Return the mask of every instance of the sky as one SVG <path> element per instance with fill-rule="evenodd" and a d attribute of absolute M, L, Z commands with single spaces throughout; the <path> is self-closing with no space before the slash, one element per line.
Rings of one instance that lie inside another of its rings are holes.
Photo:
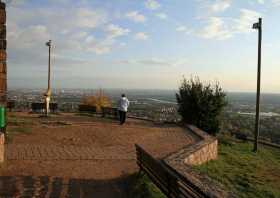
<path fill-rule="evenodd" d="M 255 92 L 256 88 L 257 68 L 257 43 L 258 35 L 257 31 L 252 29 L 252 24 L 258 21 L 259 16 L 263 18 L 263 37 L 262 92 L 280 93 L 280 66 L 279 62 L 280 42 L 280 30 L 279 26 L 280 12 L 280 0 L 133 0 L 6 0 L 7 4 L 8 74 L 8 88 L 46 88 L 47 82 L 48 48 L 45 44 L 50 38 L 53 43 L 52 54 L 52 88 L 100 88 L 145 89 L 177 89 L 183 77 L 199 76 L 203 82 L 212 82 L 219 81 L 225 91 L 234 91 Z"/>

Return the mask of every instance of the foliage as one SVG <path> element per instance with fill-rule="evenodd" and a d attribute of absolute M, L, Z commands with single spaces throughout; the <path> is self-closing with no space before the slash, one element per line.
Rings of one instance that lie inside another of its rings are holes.
<path fill-rule="evenodd" d="M 134 174 L 136 175 L 133 175 L 134 178 L 132 182 L 131 181 L 132 186 L 130 189 L 129 196 L 127 197 L 136 198 L 165 198 L 165 194 L 164 196 L 160 191 L 149 179 L 146 175 L 139 175 L 141 176 Z"/>
<path fill-rule="evenodd" d="M 280 150 L 275 148 L 263 147 L 258 151 L 258 154 L 252 152 L 252 145 L 249 143 L 240 142 L 235 140 L 230 144 L 225 142 L 225 138 L 220 142 L 219 149 L 219 156 L 218 160 L 212 161 L 200 166 L 196 166 L 195 170 L 208 175 L 211 178 L 221 183 L 227 190 L 237 194 L 239 198 L 252 197 L 256 198 L 269 197 L 275 198 L 280 196 Z M 226 141 L 229 141 L 228 137 Z"/>
<path fill-rule="evenodd" d="M 88 105 L 91 106 L 95 106 L 97 111 L 100 112 L 102 107 L 111 107 L 112 105 L 112 103 L 110 99 L 108 98 L 110 97 L 105 96 L 102 90 L 100 90 L 93 96 L 89 96 L 87 97 L 82 100 L 82 104 Z"/>
<path fill-rule="evenodd" d="M 223 124 L 222 129 L 225 133 L 229 134 L 236 133 L 241 133 L 246 135 L 250 137 L 254 137 L 255 116 L 253 115 L 241 115 L 237 113 L 229 111 L 223 114 Z M 264 117 L 265 116 L 261 117 L 260 126 L 260 139 L 266 141 L 278 144 L 280 144 L 280 135 L 279 131 L 280 125 L 280 117 L 278 116 L 270 116 Z"/>
<path fill-rule="evenodd" d="M 220 128 L 220 116 L 223 109 L 227 105 L 226 99 L 226 95 L 223 91 L 218 82 L 213 85 L 209 83 L 207 84 L 203 84 L 198 77 L 194 78 L 191 77 L 189 81 L 184 77 L 178 92 L 176 96 L 179 107 L 178 111 L 181 115 L 183 119 L 183 122 L 194 125 L 211 134 L 215 134 L 219 132 Z"/>

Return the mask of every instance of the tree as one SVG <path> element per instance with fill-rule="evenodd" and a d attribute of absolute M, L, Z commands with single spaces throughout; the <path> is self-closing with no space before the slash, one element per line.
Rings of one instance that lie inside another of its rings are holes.
<path fill-rule="evenodd" d="M 220 127 L 221 121 L 220 116 L 224 107 L 225 107 L 227 103 L 226 99 L 226 95 L 217 81 L 214 85 L 210 84 L 211 83 L 204 84 L 200 81 L 199 77 L 192 77 L 188 81 L 184 76 L 182 82 L 179 88 L 179 93 L 176 94 L 177 101 L 179 106 L 178 112 L 182 116 L 183 122 L 194 125 L 210 134 L 215 135 L 220 131 Z"/>

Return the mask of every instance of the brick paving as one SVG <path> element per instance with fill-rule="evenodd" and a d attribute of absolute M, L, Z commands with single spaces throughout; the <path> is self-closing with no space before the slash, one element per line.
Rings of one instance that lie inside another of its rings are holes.
<path fill-rule="evenodd" d="M 47 193 L 46 197 L 93 197 L 89 195 L 95 195 L 95 197 L 126 197 L 122 194 L 125 190 L 127 180 L 122 179 L 138 170 L 135 160 L 135 143 L 142 145 L 146 150 L 156 157 L 160 158 L 165 156 L 197 141 L 196 137 L 186 131 L 182 128 L 172 125 L 160 126 L 147 122 L 129 119 L 127 124 L 123 126 L 119 126 L 115 121 L 76 116 L 74 115 L 62 115 L 46 120 L 39 119 L 31 115 L 24 114 L 20 116 L 26 120 L 26 123 L 33 123 L 28 126 L 23 125 L 22 127 L 30 127 L 31 132 L 27 134 L 18 134 L 14 136 L 12 142 L 5 145 L 5 156 L 6 160 L 0 169 L 0 197 L 4 197 L 5 193 L 15 195 L 19 194 L 24 197 L 23 195 L 28 194 L 32 197 L 45 197 L 41 195 Z M 17 181 L 15 187 L 11 181 Z M 67 125 L 61 124 L 61 122 L 67 122 Z M 11 129 L 19 126 L 10 126 Z"/>
<path fill-rule="evenodd" d="M 90 147 L 65 146 L 57 146 L 35 145 L 6 145 L 5 149 L 6 151 L 5 155 L 6 160 L 47 160 L 45 161 L 52 160 L 106 160 L 110 159 L 110 160 L 114 159 L 119 160 L 124 159 L 130 160 L 135 159 L 135 155 L 134 150 L 129 152 L 126 147 L 116 146 L 109 147 L 103 148 L 97 148 L 92 146 Z"/>
<path fill-rule="evenodd" d="M 114 193 L 114 197 L 119 198 L 123 198 L 127 196 L 128 189 L 124 188 L 124 191 L 120 192 L 119 189 L 127 185 L 125 180 L 113 181 L 104 181 L 100 182 L 93 179 L 66 179 L 59 177 L 54 177 L 42 176 L 38 177 L 30 176 L 0 176 L 0 197 L 6 198 L 13 197 L 25 197 L 27 198 L 32 197 L 36 197 L 40 198 L 49 197 L 53 198 L 60 197 L 76 198 L 81 197 L 85 198 L 100 197 L 105 198 L 112 197 L 112 192 Z M 106 189 L 104 189 L 104 185 L 106 185 Z M 110 187 L 110 191 L 106 190 Z"/>

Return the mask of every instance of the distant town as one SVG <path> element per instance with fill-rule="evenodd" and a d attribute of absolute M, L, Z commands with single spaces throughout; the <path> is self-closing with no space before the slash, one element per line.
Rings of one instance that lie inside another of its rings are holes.
<path fill-rule="evenodd" d="M 111 99 L 113 106 L 116 106 L 116 103 L 122 92 L 126 93 L 131 102 L 131 106 L 129 115 L 157 121 L 177 122 L 181 119 L 178 113 L 177 114 L 176 90 L 128 90 L 106 89 L 102 92 Z M 223 133 L 232 133 L 239 132 L 253 137 L 254 126 L 255 98 L 255 94 L 251 93 L 227 93 L 228 101 L 229 104 L 226 108 L 223 114 Z M 280 94 L 263 94 L 261 102 L 261 130 L 260 134 L 262 138 L 267 141 L 280 144 Z M 57 103 L 59 112 L 77 112 L 82 99 L 95 94 L 99 90 L 81 89 L 57 89 L 53 91 L 53 94 L 52 102 Z M 15 111 L 31 111 L 31 104 L 34 102 L 42 102 L 43 100 L 42 93 L 44 93 L 44 89 L 10 89 L 8 92 L 8 96 L 9 100 L 15 101 Z"/>

